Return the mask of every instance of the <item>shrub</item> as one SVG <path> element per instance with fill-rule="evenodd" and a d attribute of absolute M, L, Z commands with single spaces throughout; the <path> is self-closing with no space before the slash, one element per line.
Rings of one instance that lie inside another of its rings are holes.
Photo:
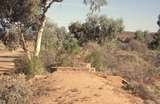
<path fill-rule="evenodd" d="M 77 53 L 72 52 L 74 53 L 69 53 L 64 50 L 50 50 L 48 51 L 42 51 L 41 55 L 41 59 L 46 68 L 50 73 L 51 71 L 51 67 L 64 66 L 73 66 L 74 64 L 74 60 L 76 56 Z"/>
<path fill-rule="evenodd" d="M 73 56 L 76 56 L 80 51 L 80 47 L 76 38 L 74 38 L 73 34 L 68 33 L 65 29 L 66 28 L 61 27 L 61 28 L 56 25 L 52 23 L 47 23 L 46 27 L 45 28 L 44 35 L 42 42 L 42 50 L 40 56 L 40 57 L 46 68 L 50 71 L 50 67 L 62 66 L 72 66 L 74 61 L 73 58 Z"/>
<path fill-rule="evenodd" d="M 61 66 L 69 66 L 72 67 L 77 65 L 74 65 L 75 61 L 74 63 L 75 59 L 75 57 L 76 56 L 67 54 L 65 55 L 64 56 L 61 62 Z"/>
<path fill-rule="evenodd" d="M 88 49 L 89 49 L 91 50 L 88 50 L 89 52 L 88 56 L 87 54 L 86 57 L 86 61 L 88 62 L 99 71 L 110 71 L 107 69 L 113 69 L 112 72 L 115 68 L 114 69 L 115 63 L 116 58 L 113 52 L 114 52 L 116 48 L 117 50 L 119 46 L 117 41 L 113 40 L 111 41 L 109 41 L 102 46 L 100 47 L 98 44 L 96 45 L 92 43 L 92 46 L 91 43 Z M 95 48 L 90 49 L 92 47 L 93 47 Z"/>
<path fill-rule="evenodd" d="M 30 98 L 32 95 L 31 86 L 30 88 L 30 83 L 27 82 L 24 76 L 25 75 L 20 75 L 18 76 L 4 76 L 0 78 L 0 104 L 30 104 Z"/>
<path fill-rule="evenodd" d="M 105 69 L 106 69 L 107 66 L 105 58 L 103 55 L 103 53 L 102 55 L 100 50 L 97 50 L 89 54 L 86 58 L 87 62 L 90 62 L 92 66 L 96 68 L 97 71 L 101 71 Z"/>
<path fill-rule="evenodd" d="M 159 88 L 160 90 L 159 77 L 160 73 L 159 66 L 159 60 L 160 60 L 158 56 L 159 52 L 151 51 L 141 46 L 142 44 L 136 40 L 133 42 L 127 47 L 131 49 L 121 49 L 121 44 L 118 43 L 120 42 L 114 41 L 109 41 L 103 46 L 97 46 L 93 44 L 88 47 L 87 48 L 88 54 L 86 58 L 88 62 L 92 63 L 92 66 L 101 71 L 109 72 L 111 74 L 120 76 L 127 80 L 127 85 L 126 83 L 125 89 L 129 91 L 131 93 L 142 98 L 142 99 L 146 100 L 146 104 L 148 104 L 151 102 L 156 103 L 154 104 L 159 104 L 160 93 Z M 155 83 L 156 85 L 153 84 Z"/>
<path fill-rule="evenodd" d="M 144 53 L 148 50 L 147 45 L 146 45 L 143 43 L 137 40 L 132 40 L 128 43 L 125 43 L 126 45 L 125 49 L 124 47 L 123 49 L 127 51 L 134 51 Z"/>
<path fill-rule="evenodd" d="M 135 36 L 136 40 L 137 40 L 141 42 L 145 42 L 146 40 L 146 36 L 149 35 L 148 31 L 141 31 L 139 30 L 135 32 L 135 34 L 136 38 Z"/>
<path fill-rule="evenodd" d="M 58 62 L 56 61 L 57 57 L 56 59 L 57 54 L 56 50 L 46 50 L 48 51 L 42 50 L 44 51 L 41 51 L 40 57 L 43 63 L 46 68 L 51 65 L 54 65 L 55 66 L 59 64 L 55 62 Z"/>
<path fill-rule="evenodd" d="M 159 103 L 160 99 L 159 101 L 160 95 L 159 97 L 160 93 L 159 88 L 152 83 L 148 84 L 142 83 L 135 81 L 131 80 L 133 81 L 125 82 L 122 83 L 124 84 L 123 88 L 133 94 L 140 97 L 144 100 L 144 104 L 159 104 Z"/>
<path fill-rule="evenodd" d="M 2 34 L 1 39 L 1 40 L 8 50 L 12 50 L 10 51 L 17 49 L 19 47 L 20 41 L 19 42 L 20 38 L 19 40 L 19 34 L 17 29 L 15 25 L 11 24 L 13 25 L 10 25 L 9 29 L 8 27 L 8 31 L 6 31 Z"/>
<path fill-rule="evenodd" d="M 79 47 L 78 42 L 70 33 L 70 35 L 66 35 L 66 38 L 63 42 L 63 47 L 65 51 L 69 54 L 75 54 L 79 53 L 80 49 L 80 45 Z"/>
<path fill-rule="evenodd" d="M 74 34 L 74 37 L 78 40 L 79 40 L 80 45 L 84 45 L 89 42 L 92 41 L 96 42 L 101 45 L 103 45 L 105 41 L 115 39 L 119 33 L 120 34 L 123 30 L 124 28 L 123 23 L 124 22 L 120 19 L 115 20 L 111 18 L 106 17 L 108 16 L 103 16 L 91 15 L 93 16 L 89 16 L 86 20 L 85 23 L 81 24 L 80 22 L 76 22 L 72 23 L 69 27 L 69 31 L 73 34 Z"/>
<path fill-rule="evenodd" d="M 39 74 L 43 74 L 45 71 L 43 65 L 43 64 L 40 59 L 41 58 L 35 57 L 31 57 L 31 59 L 29 59 L 26 57 L 22 57 L 20 58 L 16 60 L 15 59 L 15 64 L 17 71 L 15 72 L 19 73 L 23 73 L 30 76 L 31 74 L 31 76 L 34 75 L 32 76 Z"/>

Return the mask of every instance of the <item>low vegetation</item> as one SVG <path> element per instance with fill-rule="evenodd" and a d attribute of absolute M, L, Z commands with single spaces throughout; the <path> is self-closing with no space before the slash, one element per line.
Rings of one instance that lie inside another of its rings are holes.
<path fill-rule="evenodd" d="M 17 76 L 4 76 L 0 78 L 0 84 L 1 82 L 0 89 L 0 104 L 30 104 L 32 93 L 31 87 L 29 82 L 27 82 L 24 75 L 19 75 Z"/>
<path fill-rule="evenodd" d="M 24 74 L 30 77 L 31 76 L 43 74 L 45 73 L 45 69 L 41 60 L 37 57 L 31 57 L 31 59 L 30 59 L 27 57 L 22 57 L 20 58 L 15 60 L 15 64 L 17 71 L 16 69 L 16 73 L 19 73 Z"/>

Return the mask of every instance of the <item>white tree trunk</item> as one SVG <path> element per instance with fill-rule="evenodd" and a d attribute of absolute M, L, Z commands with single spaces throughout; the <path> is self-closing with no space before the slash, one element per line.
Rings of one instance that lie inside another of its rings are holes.
<path fill-rule="evenodd" d="M 43 33 L 46 21 L 46 14 L 48 10 L 54 2 L 59 2 L 56 0 L 51 0 L 48 4 L 48 0 L 45 0 L 44 5 L 44 7 L 41 20 L 41 25 L 40 25 L 36 40 L 35 49 L 35 56 L 38 57 L 40 52 L 41 46 L 42 35 Z"/>
<path fill-rule="evenodd" d="M 37 34 L 37 37 L 35 47 L 35 56 L 37 56 L 38 57 L 40 52 L 41 46 L 42 36 L 44 29 L 46 21 L 46 16 L 45 16 L 42 22 L 42 25 L 41 25 L 39 30 Z"/>

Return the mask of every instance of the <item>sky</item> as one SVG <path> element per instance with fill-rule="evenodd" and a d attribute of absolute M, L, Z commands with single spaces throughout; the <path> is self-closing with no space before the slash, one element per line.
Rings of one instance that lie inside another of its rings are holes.
<path fill-rule="evenodd" d="M 100 10 L 102 11 L 98 14 L 101 15 L 105 15 L 112 18 L 117 19 L 122 18 L 125 26 L 125 31 L 147 30 L 151 32 L 154 32 L 158 30 L 157 19 L 158 21 L 158 16 L 160 13 L 160 0 L 108 0 L 108 5 L 107 5 Z M 58 24 L 60 26 L 64 26 L 66 27 L 73 22 L 76 21 L 84 22 L 87 16 L 87 14 L 89 11 L 89 7 L 83 4 L 83 0 L 64 0 L 63 2 L 59 4 L 57 3 L 52 6 L 49 10 L 48 14 L 47 15 L 53 22 Z"/>

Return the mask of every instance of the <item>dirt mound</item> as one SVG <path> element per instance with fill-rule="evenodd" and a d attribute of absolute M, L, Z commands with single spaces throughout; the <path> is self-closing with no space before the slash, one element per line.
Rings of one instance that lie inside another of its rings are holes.
<path fill-rule="evenodd" d="M 45 76 L 34 77 L 36 78 L 31 79 L 32 84 L 33 82 L 34 93 L 33 100 L 32 100 L 34 104 L 143 104 L 143 102 L 141 99 L 128 94 L 124 91 L 121 89 L 122 83 L 121 85 L 122 78 L 117 76 L 108 76 L 105 78 L 98 76 L 95 74 L 83 71 L 71 71 L 65 70 L 67 71 L 58 71 L 50 75 L 43 77 Z"/>

